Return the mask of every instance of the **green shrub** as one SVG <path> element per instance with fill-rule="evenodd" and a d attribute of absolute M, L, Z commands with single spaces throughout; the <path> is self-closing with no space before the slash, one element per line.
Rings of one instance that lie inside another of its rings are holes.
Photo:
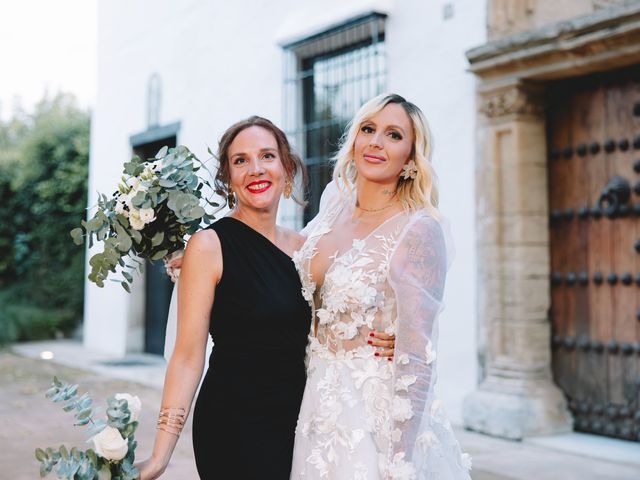
<path fill-rule="evenodd" d="M 51 99 L 46 98 L 38 104 L 32 116 L 22 114 L 5 123 L 0 121 L 0 270 L 0 343 L 9 341 L 51 338 L 61 332 L 68 335 L 82 318 L 84 278 L 84 249 L 74 245 L 68 233 L 86 214 L 90 122 L 88 113 L 78 109 L 72 97 L 64 94 Z"/>

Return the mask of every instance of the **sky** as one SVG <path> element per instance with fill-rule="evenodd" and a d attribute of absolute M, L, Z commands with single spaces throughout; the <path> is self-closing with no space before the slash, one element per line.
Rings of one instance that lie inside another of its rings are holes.
<path fill-rule="evenodd" d="M 25 110 L 30 111 L 33 106 L 47 91 L 51 94 L 61 91 L 74 93 L 81 107 L 90 107 L 94 104 L 96 84 L 97 16 L 97 0 L 1 0 L 0 5 L 0 116 L 6 120 L 11 114 L 15 103 L 18 99 Z"/>

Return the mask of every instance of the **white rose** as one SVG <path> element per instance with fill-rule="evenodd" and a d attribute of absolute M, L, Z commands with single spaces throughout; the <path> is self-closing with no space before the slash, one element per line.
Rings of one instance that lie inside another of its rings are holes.
<path fill-rule="evenodd" d="M 94 444 L 95 450 L 98 455 L 108 460 L 118 461 L 123 459 L 126 455 L 128 451 L 128 443 L 121 435 L 117 428 L 106 426 L 102 431 L 91 438 Z"/>
<path fill-rule="evenodd" d="M 127 394 L 129 393 L 118 393 L 115 395 L 115 399 L 120 400 L 127 400 L 128 408 L 131 414 L 130 420 L 131 422 L 135 421 L 139 418 L 139 414 L 141 410 L 141 402 L 138 396 Z"/>
<path fill-rule="evenodd" d="M 136 230 L 141 230 L 145 227 L 145 222 L 141 219 L 140 215 L 140 211 L 133 208 L 130 212 L 129 220 L 132 228 Z"/>
<path fill-rule="evenodd" d="M 139 210 L 139 215 L 141 220 L 146 224 L 150 223 L 156 219 L 154 215 L 154 210 L 151 208 L 143 208 Z"/>

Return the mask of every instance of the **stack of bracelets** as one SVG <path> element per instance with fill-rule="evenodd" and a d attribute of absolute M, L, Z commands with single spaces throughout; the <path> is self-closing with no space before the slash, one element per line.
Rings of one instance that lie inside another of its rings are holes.
<path fill-rule="evenodd" d="M 174 435 L 179 436 L 185 423 L 186 412 L 184 408 L 180 408 L 164 407 L 166 408 L 161 408 L 157 423 L 157 428 L 165 431 Z"/>

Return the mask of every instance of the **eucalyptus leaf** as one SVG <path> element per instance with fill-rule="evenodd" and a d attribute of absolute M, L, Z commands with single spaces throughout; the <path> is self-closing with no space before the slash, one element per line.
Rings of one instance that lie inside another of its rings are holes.
<path fill-rule="evenodd" d="M 162 250 L 153 255 L 151 258 L 152 261 L 156 261 L 161 259 L 169 253 L 168 250 L 164 249 L 166 250 Z"/>
<path fill-rule="evenodd" d="M 62 458 L 66 460 L 69 458 L 69 454 L 67 448 L 63 445 L 61 445 L 58 450 Z"/>
<path fill-rule="evenodd" d="M 167 188 L 171 188 L 176 186 L 177 184 L 178 183 L 174 181 L 169 179 L 160 179 L 158 183 L 161 186 Z"/>
<path fill-rule="evenodd" d="M 92 413 L 92 410 L 89 408 L 81 410 L 76 416 L 77 421 L 78 420 L 82 420 L 86 419 L 90 417 Z"/>
<path fill-rule="evenodd" d="M 151 240 L 151 242 L 152 246 L 156 246 L 160 245 L 163 241 L 165 235 L 163 231 L 160 231 L 154 235 Z"/>
<path fill-rule="evenodd" d="M 157 153 L 155 157 L 157 159 L 161 159 L 167 155 L 168 150 L 168 146 L 163 146 Z"/>
<path fill-rule="evenodd" d="M 45 451 L 40 448 L 36 448 L 35 451 L 35 456 L 37 460 L 41 462 L 45 460 L 47 457 Z"/>

